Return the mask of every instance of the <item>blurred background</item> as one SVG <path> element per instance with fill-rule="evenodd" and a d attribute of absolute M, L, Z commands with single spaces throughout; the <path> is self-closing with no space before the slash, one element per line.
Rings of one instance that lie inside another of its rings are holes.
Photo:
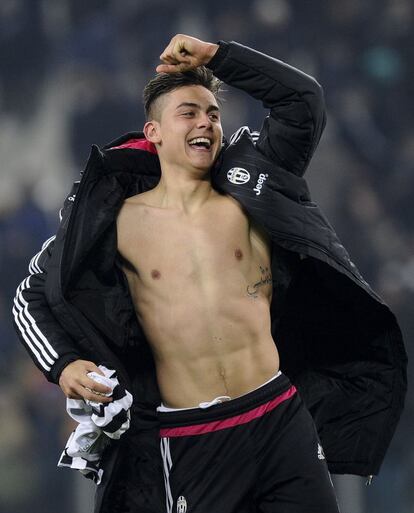
<path fill-rule="evenodd" d="M 141 129 L 144 119 L 141 98 L 142 87 L 152 76 L 160 54 L 174 33 L 186 33 L 208 41 L 235 40 L 285 61 L 314 76 L 324 87 L 329 121 L 307 175 L 314 199 L 320 204 L 366 279 L 385 299 L 399 318 L 410 357 L 414 338 L 414 316 L 412 310 L 414 294 L 414 101 L 412 96 L 414 53 L 414 3 L 410 0 L 250 0 L 197 2 L 182 0 L 179 4 L 164 0 L 1 0 L 0 8 L 0 384 L 0 513 L 88 513 L 91 488 L 72 471 L 55 467 L 71 428 L 66 414 L 63 393 L 44 379 L 18 342 L 11 323 L 11 306 L 17 284 L 26 276 L 29 259 L 39 250 L 41 243 L 56 231 L 60 205 L 85 163 L 92 143 L 104 144 L 126 132 Z M 414 513 L 414 441 L 412 435 L 414 396 L 409 390 L 405 411 L 378 478 L 367 488 L 363 478 L 341 478 L 335 481 L 344 513 Z M 228 88 L 223 115 L 227 137 L 243 123 L 258 130 L 266 112 L 246 95 Z"/>

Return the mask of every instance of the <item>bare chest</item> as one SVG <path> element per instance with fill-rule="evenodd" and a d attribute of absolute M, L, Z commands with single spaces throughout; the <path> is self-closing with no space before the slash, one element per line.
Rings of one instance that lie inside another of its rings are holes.
<path fill-rule="evenodd" d="M 242 272 L 247 272 L 251 263 L 253 250 L 250 238 L 249 220 L 243 211 L 229 201 L 213 204 L 202 213 L 192 218 L 177 212 L 143 206 L 132 205 L 127 215 L 123 215 L 118 222 L 118 233 L 119 253 L 128 261 L 140 280 L 146 283 L 154 282 L 167 283 L 187 279 L 197 282 L 208 281 L 219 275 L 223 276 L 238 269 Z"/>

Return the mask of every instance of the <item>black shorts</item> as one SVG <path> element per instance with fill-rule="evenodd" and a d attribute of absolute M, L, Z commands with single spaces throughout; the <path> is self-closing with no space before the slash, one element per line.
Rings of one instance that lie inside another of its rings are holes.
<path fill-rule="evenodd" d="M 259 388 L 240 397 L 204 409 L 198 408 L 168 412 L 157 412 L 161 423 L 160 444 L 163 462 L 166 497 L 166 513 L 338 513 L 338 507 L 330 476 L 313 420 L 294 387 L 285 375 L 281 375 Z"/>

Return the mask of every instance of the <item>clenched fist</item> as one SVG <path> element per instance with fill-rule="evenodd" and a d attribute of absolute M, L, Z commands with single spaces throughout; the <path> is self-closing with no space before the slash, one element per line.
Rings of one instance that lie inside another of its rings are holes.
<path fill-rule="evenodd" d="M 62 372 L 59 379 L 59 385 L 66 396 L 67 397 L 73 399 L 81 399 L 104 403 L 112 402 L 112 397 L 106 397 L 101 394 L 110 393 L 112 390 L 108 387 L 95 381 L 87 376 L 88 373 L 93 371 L 103 376 L 104 374 L 97 365 L 92 362 L 83 360 L 77 360 L 67 365 Z"/>
<path fill-rule="evenodd" d="M 181 34 L 178 34 L 173 37 L 168 45 L 160 56 L 160 60 L 164 63 L 157 66 L 156 71 L 168 73 L 181 72 L 189 70 L 208 63 L 217 51 L 219 45 L 202 41 L 193 37 Z"/>

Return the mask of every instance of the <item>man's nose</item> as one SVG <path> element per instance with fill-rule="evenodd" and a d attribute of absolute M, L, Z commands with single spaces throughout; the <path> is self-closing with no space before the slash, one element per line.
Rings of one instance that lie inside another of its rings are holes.
<path fill-rule="evenodd" d="M 208 114 L 201 114 L 197 124 L 199 128 L 210 128 L 212 127 L 212 123 L 210 118 Z"/>

